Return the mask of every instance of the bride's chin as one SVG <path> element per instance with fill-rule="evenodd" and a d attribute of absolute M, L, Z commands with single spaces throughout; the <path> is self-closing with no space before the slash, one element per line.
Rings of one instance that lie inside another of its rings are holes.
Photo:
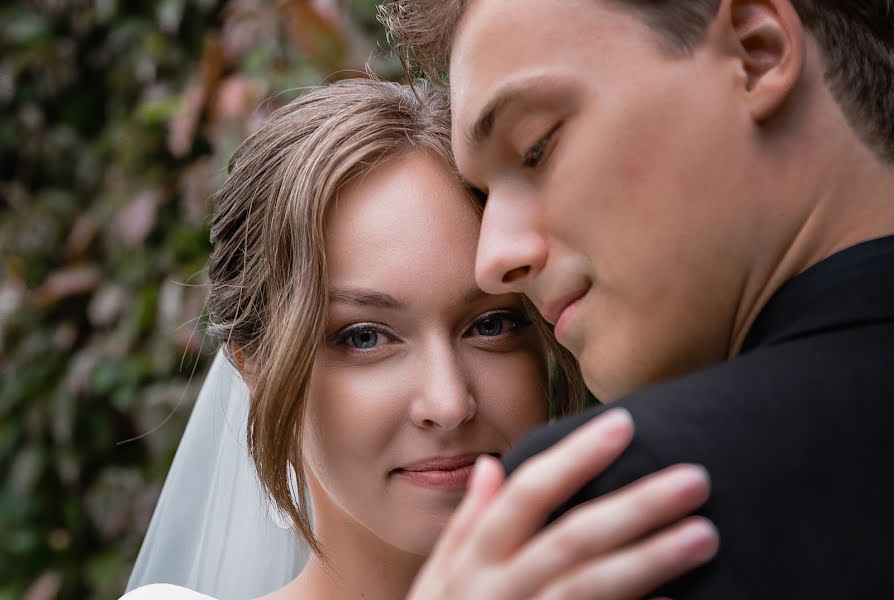
<path fill-rule="evenodd" d="M 441 532 L 445 529 L 447 518 L 433 522 L 412 524 L 407 522 L 401 532 L 403 539 L 399 540 L 393 538 L 390 543 L 405 552 L 418 556 L 423 559 L 430 555 L 436 544 Z"/>

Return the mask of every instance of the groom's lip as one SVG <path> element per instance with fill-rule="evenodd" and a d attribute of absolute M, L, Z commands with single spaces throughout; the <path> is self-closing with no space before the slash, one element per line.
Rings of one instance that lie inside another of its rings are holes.
<path fill-rule="evenodd" d="M 585 295 L 590 287 L 585 287 L 563 295 L 549 302 L 545 303 L 541 311 L 542 315 L 547 321 L 555 326 L 559 325 L 559 322 L 564 312 Z"/>

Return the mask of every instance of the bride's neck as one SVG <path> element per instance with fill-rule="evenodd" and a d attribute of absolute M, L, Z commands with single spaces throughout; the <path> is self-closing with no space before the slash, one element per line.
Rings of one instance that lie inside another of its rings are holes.
<path fill-rule="evenodd" d="M 314 503 L 314 517 L 316 534 L 326 555 L 327 562 L 314 555 L 296 579 L 278 593 L 268 597 L 272 600 L 303 600 L 307 599 L 336 600 L 363 598 L 367 600 L 389 600 L 405 597 L 414 578 L 424 561 L 424 557 L 400 550 L 387 543 L 329 502 L 329 498 L 319 494 L 312 494 Z"/>
<path fill-rule="evenodd" d="M 332 550 L 327 556 L 328 564 L 314 555 L 296 581 L 296 586 L 303 588 L 290 598 L 293 600 L 302 600 L 306 598 L 338 600 L 360 598 L 367 600 L 391 600 L 405 597 L 414 578 L 423 562 L 423 558 L 402 552 L 379 540 L 377 545 L 344 543 L 335 545 L 323 544 Z"/>

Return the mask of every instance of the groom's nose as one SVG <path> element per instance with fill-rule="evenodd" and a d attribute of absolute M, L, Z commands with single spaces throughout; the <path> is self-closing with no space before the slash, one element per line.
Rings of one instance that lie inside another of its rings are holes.
<path fill-rule="evenodd" d="M 531 200 L 509 197 L 504 194 L 490 193 L 485 206 L 476 257 L 475 276 L 480 288 L 489 293 L 526 292 L 533 279 L 546 263 L 547 253 L 546 237 L 540 232 L 538 211 Z"/>

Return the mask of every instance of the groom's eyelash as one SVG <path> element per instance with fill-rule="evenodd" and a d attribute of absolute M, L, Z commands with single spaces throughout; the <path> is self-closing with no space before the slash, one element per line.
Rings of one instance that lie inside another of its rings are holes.
<path fill-rule="evenodd" d="M 551 143 L 562 123 L 559 123 L 554 126 L 541 138 L 524 152 L 521 165 L 522 169 L 536 169 L 542 162 L 549 152 Z M 482 208 L 486 205 L 488 197 L 488 192 L 471 185 L 467 185 L 467 189 L 477 204 Z"/>
<path fill-rule="evenodd" d="M 472 196 L 474 200 L 478 205 L 482 207 L 486 205 L 488 195 L 486 191 L 480 189 L 473 186 L 469 186 L 469 191 Z"/>
<path fill-rule="evenodd" d="M 522 169 L 536 169 L 542 162 L 550 150 L 550 144 L 559 128 L 560 123 L 553 127 L 542 137 L 525 151 L 522 158 Z"/>

